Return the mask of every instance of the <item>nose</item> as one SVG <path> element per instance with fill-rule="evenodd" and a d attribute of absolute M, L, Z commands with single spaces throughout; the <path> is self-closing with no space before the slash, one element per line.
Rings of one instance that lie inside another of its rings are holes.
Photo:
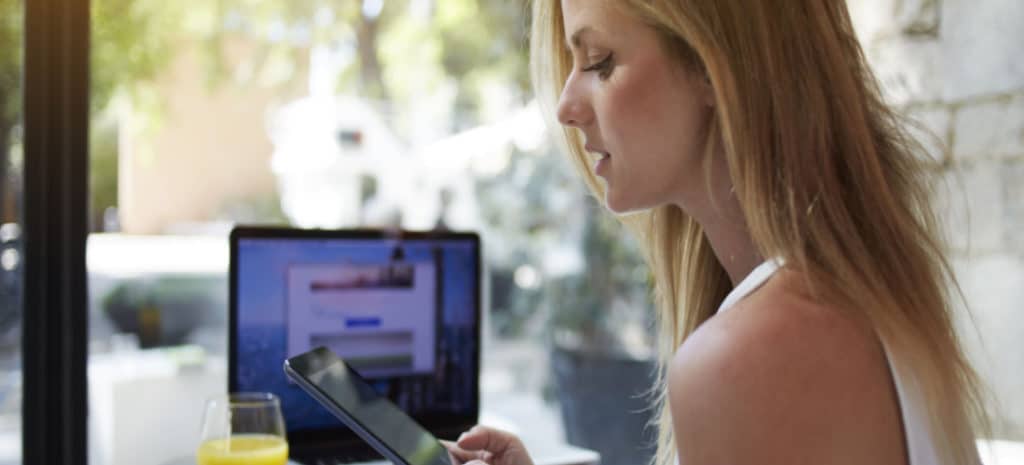
<path fill-rule="evenodd" d="M 567 79 L 559 99 L 557 109 L 557 116 L 559 121 L 562 125 L 581 128 L 590 123 L 593 117 L 593 113 L 585 89 L 582 88 L 580 80 L 576 79 L 576 73 L 573 71 Z"/>

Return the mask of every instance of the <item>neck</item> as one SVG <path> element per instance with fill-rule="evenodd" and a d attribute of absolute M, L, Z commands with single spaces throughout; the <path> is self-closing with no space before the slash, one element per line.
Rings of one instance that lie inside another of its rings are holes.
<path fill-rule="evenodd" d="M 700 222 L 716 257 L 727 273 L 734 287 L 740 283 L 750 272 L 764 260 L 756 249 L 741 214 L 738 219 L 723 215 L 718 218 Z"/>
<path fill-rule="evenodd" d="M 678 193 L 675 204 L 700 224 L 717 259 L 728 275 L 734 287 L 740 283 L 754 268 L 764 261 L 753 241 L 740 203 L 735 194 L 726 155 L 722 150 L 710 155 L 708 168 L 705 172 L 707 190 L 684 189 Z"/>
<path fill-rule="evenodd" d="M 699 198 L 683 199 L 676 204 L 700 223 L 716 257 L 727 273 L 734 287 L 740 283 L 750 272 L 764 260 L 755 246 L 740 204 L 734 193 L 723 156 L 716 157 L 710 171 L 712 192 Z"/>

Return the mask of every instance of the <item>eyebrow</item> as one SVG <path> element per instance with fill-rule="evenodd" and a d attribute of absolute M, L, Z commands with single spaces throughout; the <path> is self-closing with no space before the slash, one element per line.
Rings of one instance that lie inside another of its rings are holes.
<path fill-rule="evenodd" d="M 574 32 L 571 37 L 569 42 L 572 46 L 572 47 L 577 49 L 581 47 L 581 44 L 583 35 L 590 33 L 592 30 L 590 26 L 584 26 Z"/>

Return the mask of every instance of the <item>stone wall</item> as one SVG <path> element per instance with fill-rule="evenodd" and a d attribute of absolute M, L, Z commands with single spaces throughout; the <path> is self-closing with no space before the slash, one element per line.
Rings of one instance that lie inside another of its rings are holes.
<path fill-rule="evenodd" d="M 848 4 L 865 51 L 889 99 L 925 128 L 917 132 L 948 181 L 939 194 L 938 204 L 947 227 L 954 266 L 975 322 L 961 321 L 962 334 L 969 353 L 994 395 L 992 410 L 998 437 L 1024 440 L 1024 46 L 1024 4 L 1019 0 L 849 0 Z"/>

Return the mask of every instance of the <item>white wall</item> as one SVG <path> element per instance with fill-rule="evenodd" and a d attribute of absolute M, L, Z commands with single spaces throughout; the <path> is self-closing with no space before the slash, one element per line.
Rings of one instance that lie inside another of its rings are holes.
<path fill-rule="evenodd" d="M 954 265 L 975 320 L 976 332 L 965 319 L 963 334 L 968 351 L 999 402 L 991 408 L 996 422 L 996 435 L 1024 441 L 1024 49 L 1024 3 L 1020 0 L 849 0 L 849 7 L 866 53 L 882 83 L 888 98 L 938 137 L 925 143 L 948 181 L 939 199 L 952 248 Z"/>

